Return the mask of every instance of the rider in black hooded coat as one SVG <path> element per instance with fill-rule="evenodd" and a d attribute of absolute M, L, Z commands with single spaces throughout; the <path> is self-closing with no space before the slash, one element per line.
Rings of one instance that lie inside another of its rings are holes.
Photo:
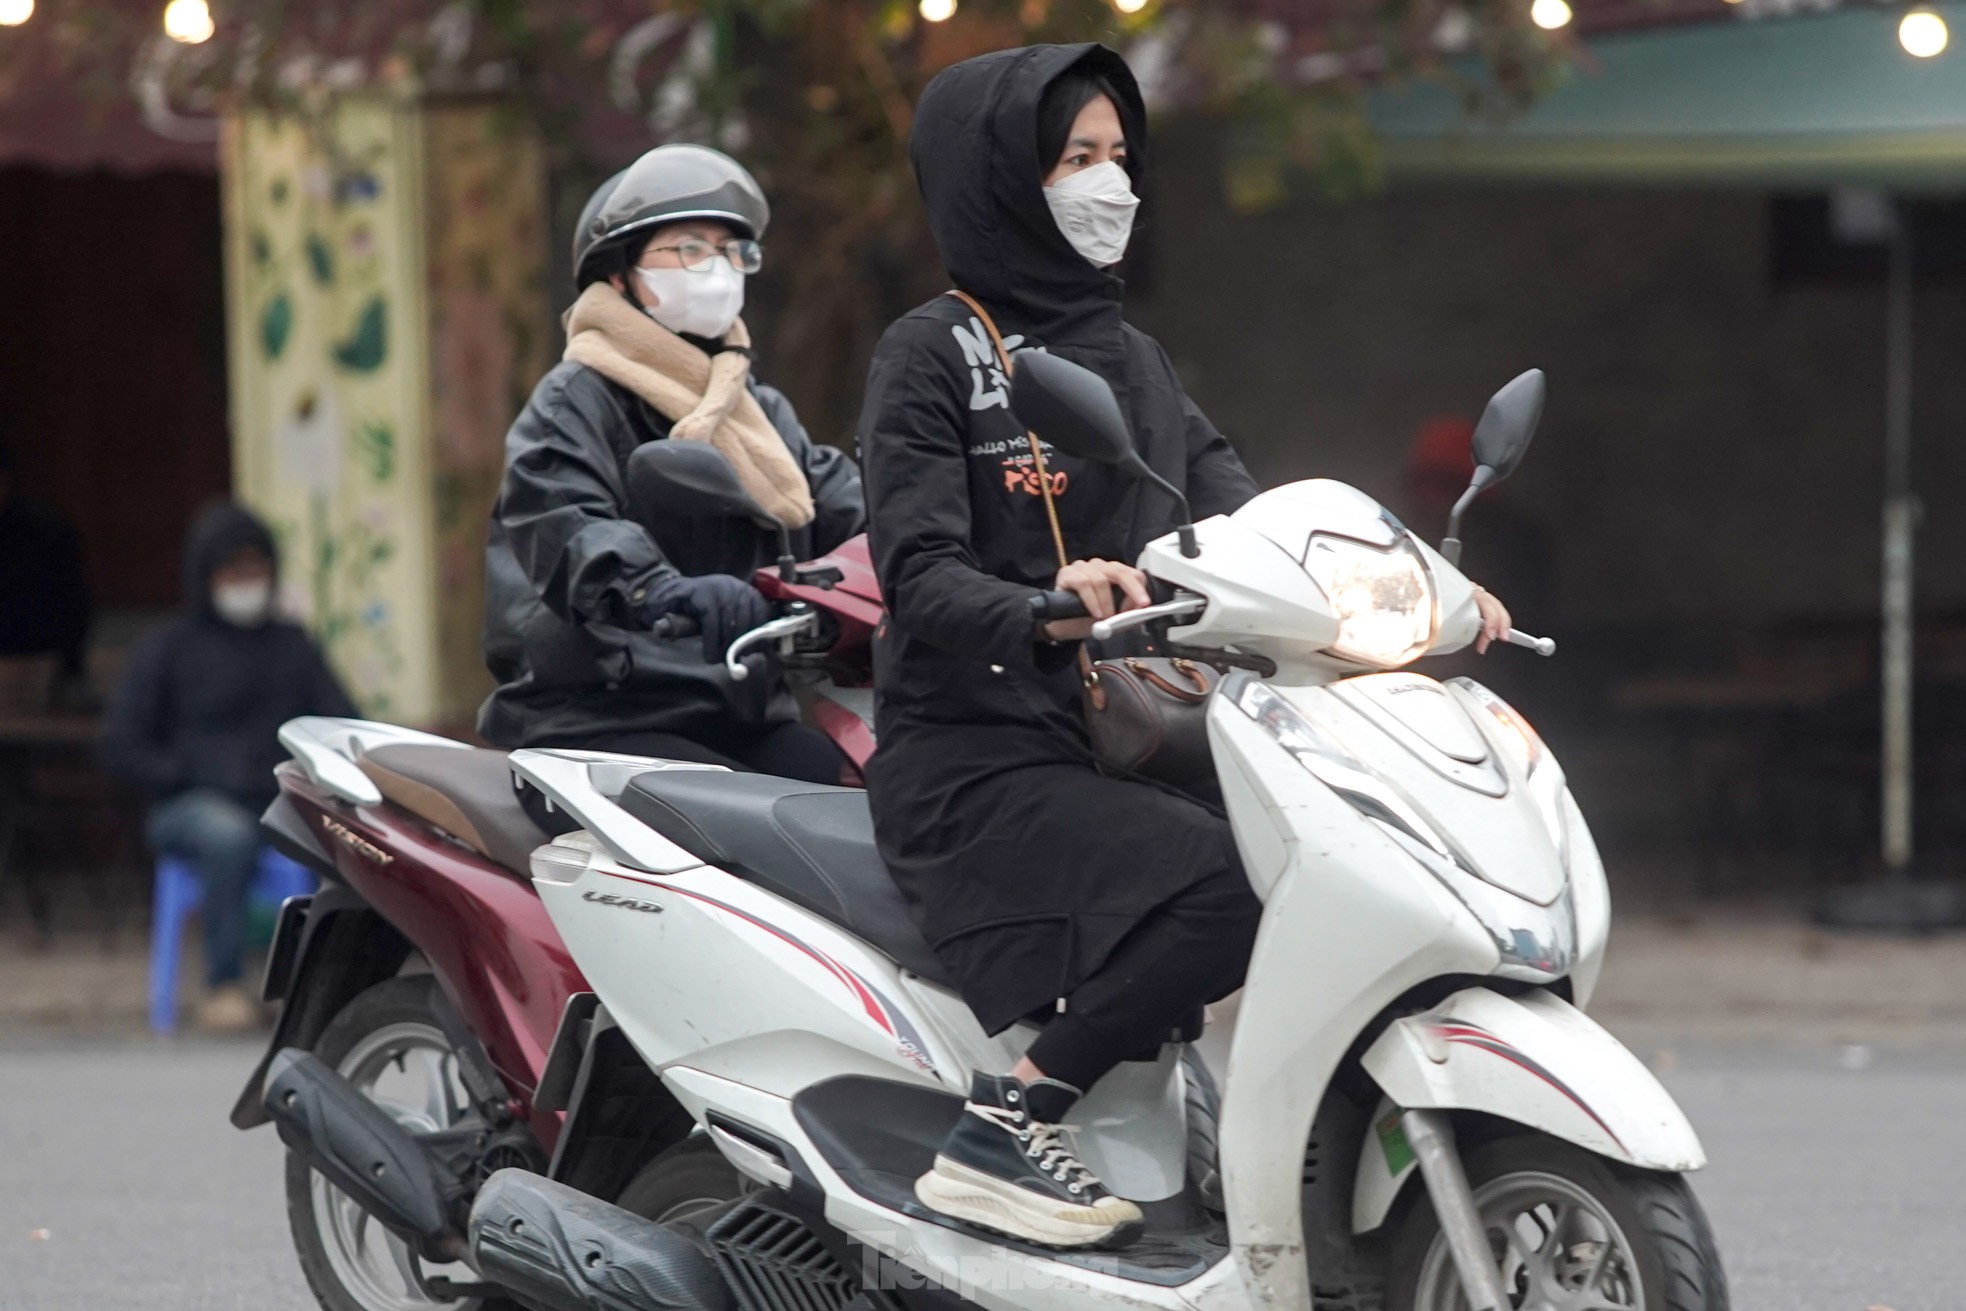
<path fill-rule="evenodd" d="M 1008 388 L 981 322 L 958 299 L 941 296 L 895 322 L 873 359 L 859 434 L 870 514 L 870 539 L 890 618 L 876 636 L 877 739 L 867 780 L 880 847 L 937 953 L 985 1027 L 993 1033 L 1063 997 L 1072 1005 L 1038 1042 L 1050 1050 L 1037 1066 L 1058 1082 L 1084 1089 L 1117 1060 L 1136 1054 L 1114 1046 L 1153 1001 L 1160 949 L 1142 960 L 1128 938 L 1171 902 L 1207 887 L 1220 942 L 1192 942 L 1192 955 L 1215 955 L 1212 995 L 1183 998 L 1184 1010 L 1234 987 L 1249 949 L 1258 912 L 1226 822 L 1198 802 L 1095 769 L 1081 711 L 1075 645 L 1043 642 L 1029 602 L 1060 570 L 1023 429 L 1008 408 Z M 910 151 L 947 273 L 990 311 L 1011 350 L 1036 346 L 1087 367 L 1112 384 L 1146 463 L 1185 492 L 1198 518 L 1236 510 L 1258 490 L 1223 437 L 1184 392 L 1164 350 L 1124 322 L 1121 279 L 1096 266 L 1066 239 L 1049 209 L 1042 182 L 1054 161 L 1040 157 L 1038 116 L 1046 88 L 1070 70 L 1095 74 L 1112 90 L 1126 128 L 1127 169 L 1137 178 L 1145 156 L 1138 88 L 1122 60 L 1099 45 L 1039 46 L 967 60 L 939 75 L 922 96 Z M 1046 456 L 1068 554 L 1130 563 L 1144 544 L 1178 526 L 1178 507 L 1164 493 L 1053 449 Z M 1132 1022 L 1101 1028 L 1099 1015 L 1123 991 L 1137 1012 Z M 1047 1042 L 1067 1019 L 1078 1023 L 1071 1043 Z M 1146 1046 L 1180 1018 L 1169 1013 Z"/>

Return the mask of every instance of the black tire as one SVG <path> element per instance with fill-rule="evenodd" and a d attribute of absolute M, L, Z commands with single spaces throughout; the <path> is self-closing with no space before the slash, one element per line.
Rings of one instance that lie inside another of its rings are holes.
<path fill-rule="evenodd" d="M 1218 1084 L 1197 1050 L 1191 1044 L 1184 1048 L 1181 1060 L 1187 1128 L 1187 1175 L 1199 1192 L 1205 1207 L 1218 1215 L 1226 1211 L 1219 1168 L 1219 1120 L 1221 1096 Z"/>
<path fill-rule="evenodd" d="M 663 1151 L 637 1173 L 615 1203 L 634 1214 L 659 1223 L 677 1223 L 753 1192 L 758 1186 L 736 1169 L 707 1137 L 698 1134 Z"/>
<path fill-rule="evenodd" d="M 1588 1193 L 1621 1230 L 1636 1261 L 1640 1305 L 1647 1311 L 1728 1311 L 1730 1303 L 1725 1274 L 1708 1220 L 1683 1176 L 1629 1169 L 1545 1135 L 1516 1135 L 1483 1143 L 1466 1153 L 1464 1162 L 1479 1204 L 1485 1189 L 1506 1177 L 1552 1176 Z M 1440 1226 L 1422 1183 L 1416 1178 L 1408 1187 L 1418 1191 L 1400 1223 L 1389 1253 L 1386 1311 L 1446 1311 L 1439 1300 L 1420 1288 Z M 1447 1306 L 1465 1307 L 1458 1294 Z"/>
<path fill-rule="evenodd" d="M 285 1176 L 289 1224 L 299 1262 L 312 1292 L 325 1311 L 392 1311 L 404 1305 L 425 1306 L 452 1311 L 523 1311 L 517 1304 L 503 1299 L 380 1304 L 366 1300 L 343 1281 L 329 1255 L 315 1203 L 314 1172 L 300 1155 L 288 1153 Z M 400 1025 L 428 1029 L 441 1043 L 444 1030 L 434 999 L 438 985 L 434 977 L 426 974 L 390 978 L 357 995 L 329 1024 L 311 1051 L 329 1067 L 345 1074 L 344 1064 L 373 1036 Z"/>

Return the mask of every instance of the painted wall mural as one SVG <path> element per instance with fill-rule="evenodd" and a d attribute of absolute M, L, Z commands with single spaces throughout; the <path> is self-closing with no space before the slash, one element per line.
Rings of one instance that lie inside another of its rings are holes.
<path fill-rule="evenodd" d="M 425 211 L 431 341 L 432 461 L 431 505 L 437 587 L 445 602 L 437 608 L 440 675 L 446 687 L 461 689 L 472 709 L 492 687 L 482 657 L 484 555 L 488 516 L 502 477 L 505 433 L 558 353 L 547 292 L 545 166 L 538 139 L 515 113 L 477 103 L 430 106 L 424 113 L 426 158 L 432 161 Z"/>
<path fill-rule="evenodd" d="M 500 475 L 503 432 L 544 366 L 548 318 L 542 275 L 543 178 L 537 144 L 491 103 L 411 103 L 354 96 L 317 120 L 247 114 L 228 123 L 223 147 L 235 474 L 240 494 L 272 522 L 283 550 L 284 601 L 319 636 L 365 714 L 422 724 L 465 726 L 489 685 L 479 653 L 485 521 Z"/>

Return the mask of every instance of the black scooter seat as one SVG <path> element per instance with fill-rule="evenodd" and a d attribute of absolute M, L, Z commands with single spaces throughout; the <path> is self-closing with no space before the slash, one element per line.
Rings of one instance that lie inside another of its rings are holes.
<path fill-rule="evenodd" d="M 899 890 L 877 851 L 865 792 L 762 775 L 711 770 L 661 770 L 642 774 L 631 780 L 618 800 L 623 809 L 696 857 L 779 895 L 853 933 L 912 973 L 934 984 L 954 985 L 920 933 Z"/>

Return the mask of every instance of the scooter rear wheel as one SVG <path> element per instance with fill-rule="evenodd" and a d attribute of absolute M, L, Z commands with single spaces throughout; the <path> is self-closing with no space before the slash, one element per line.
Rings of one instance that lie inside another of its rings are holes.
<path fill-rule="evenodd" d="M 1584 1311 L 1729 1311 L 1727 1284 L 1715 1241 L 1703 1211 L 1682 1176 L 1627 1169 L 1545 1135 L 1518 1135 L 1482 1144 L 1467 1153 L 1463 1163 L 1514 1307 L 1561 1307 Z M 1387 1311 L 1467 1311 L 1468 1304 L 1432 1206 L 1422 1190 L 1402 1220 L 1391 1248 Z"/>
<path fill-rule="evenodd" d="M 385 980 L 356 996 L 326 1028 L 312 1052 L 415 1133 L 448 1128 L 465 1114 L 470 1102 L 457 1071 L 457 1060 L 435 1008 L 433 975 L 411 975 Z M 297 1155 L 288 1153 L 286 1187 L 290 1228 L 302 1269 L 319 1304 L 329 1311 L 521 1311 L 505 1299 L 436 1300 L 423 1293 L 412 1278 L 407 1246 L 372 1219 Z M 425 1267 L 422 1272 L 467 1281 L 474 1278 L 467 1267 Z"/>
<path fill-rule="evenodd" d="M 737 1170 L 708 1138 L 698 1134 L 660 1153 L 634 1177 L 615 1202 L 625 1210 L 659 1224 L 683 1223 L 756 1190 L 757 1186 Z"/>

